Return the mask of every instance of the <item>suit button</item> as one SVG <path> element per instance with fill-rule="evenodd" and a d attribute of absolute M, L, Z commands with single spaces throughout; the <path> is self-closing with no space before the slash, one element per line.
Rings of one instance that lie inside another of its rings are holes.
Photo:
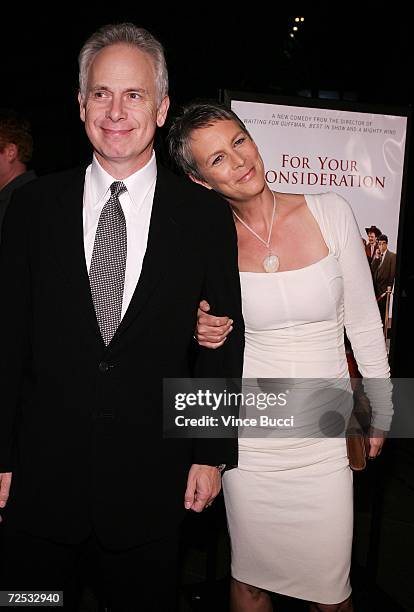
<path fill-rule="evenodd" d="M 101 363 L 100 361 L 98 368 L 100 372 L 104 373 L 108 371 L 110 366 L 109 365 L 107 362 L 102 361 Z"/>

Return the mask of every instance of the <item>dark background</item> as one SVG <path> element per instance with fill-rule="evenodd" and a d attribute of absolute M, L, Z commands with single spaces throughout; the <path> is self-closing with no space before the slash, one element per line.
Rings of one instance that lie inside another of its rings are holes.
<path fill-rule="evenodd" d="M 170 74 L 170 91 L 173 114 L 177 106 L 195 97 L 217 98 L 220 88 L 286 95 L 306 94 L 318 98 L 321 91 L 328 91 L 340 98 L 385 105 L 407 105 L 413 100 L 413 83 L 409 57 L 410 21 L 401 13 L 362 17 L 358 6 L 344 10 L 343 14 L 329 16 L 330 10 L 315 6 L 315 11 L 304 15 L 305 19 L 294 39 L 290 37 L 295 16 L 281 13 L 277 6 L 265 8 L 256 3 L 241 10 L 224 13 L 226 5 L 194 3 L 186 10 L 170 6 L 167 10 L 156 4 L 153 9 L 143 8 L 116 10 L 81 8 L 63 4 L 29 16 L 24 10 L 0 14 L 0 71 L 1 93 L 0 106 L 10 106 L 24 111 L 33 122 L 36 146 L 34 164 L 40 173 L 79 163 L 80 154 L 88 154 L 77 110 L 77 56 L 84 41 L 98 27 L 106 23 L 129 20 L 150 30 L 164 43 Z"/>

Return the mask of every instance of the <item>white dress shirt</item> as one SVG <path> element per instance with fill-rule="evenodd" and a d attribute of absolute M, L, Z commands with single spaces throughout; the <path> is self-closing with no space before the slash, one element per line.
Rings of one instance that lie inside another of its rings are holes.
<path fill-rule="evenodd" d="M 127 238 L 127 255 L 122 310 L 121 317 L 123 317 L 128 307 L 140 276 L 147 243 L 157 172 L 155 153 L 153 152 L 151 159 L 144 167 L 122 181 L 128 190 L 118 197 L 126 220 Z M 116 180 L 102 168 L 94 155 L 92 163 L 86 170 L 83 204 L 83 224 L 85 257 L 88 273 L 90 268 L 96 232 L 100 215 L 105 204 L 110 197 L 110 185 Z"/>

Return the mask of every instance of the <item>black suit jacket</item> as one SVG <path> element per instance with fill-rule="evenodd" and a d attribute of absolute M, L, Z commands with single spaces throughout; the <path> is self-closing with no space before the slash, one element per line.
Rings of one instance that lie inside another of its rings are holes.
<path fill-rule="evenodd" d="M 235 323 L 231 336 L 219 350 L 199 350 L 196 367 L 198 376 L 241 376 L 244 338 L 237 260 L 236 234 L 229 206 L 216 195 L 159 167 L 147 247 L 140 278 L 128 309 L 111 343 L 106 348 L 99 333 L 90 291 L 84 252 L 82 212 L 85 168 L 47 176 L 17 191 L 6 216 L 0 255 L 0 319 L 3 323 L 1 356 L 0 471 L 13 470 L 12 491 L 5 518 L 32 533 L 67 542 L 78 542 L 94 528 L 103 543 L 113 548 L 124 548 L 164 534 L 182 518 L 185 484 L 190 463 L 237 463 L 237 440 L 180 440 L 162 439 L 162 378 L 190 376 L 188 353 L 193 340 L 199 298 L 209 299 L 214 313 L 231 315 Z"/>
<path fill-rule="evenodd" d="M 11 198 L 14 191 L 27 183 L 32 181 L 36 179 L 36 175 L 33 170 L 29 170 L 19 175 L 9 183 L 2 189 L 0 191 L 0 240 L 1 238 L 1 232 L 3 219 L 5 214 Z"/>

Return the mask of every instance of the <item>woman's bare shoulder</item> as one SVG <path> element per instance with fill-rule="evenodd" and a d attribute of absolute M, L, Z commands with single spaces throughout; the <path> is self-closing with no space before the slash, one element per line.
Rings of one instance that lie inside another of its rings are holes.
<path fill-rule="evenodd" d="M 305 198 L 303 194 L 289 193 L 283 193 L 275 192 L 276 199 L 276 203 L 279 208 L 279 212 L 285 212 L 286 214 L 298 211 L 303 208 L 307 206 Z"/>

